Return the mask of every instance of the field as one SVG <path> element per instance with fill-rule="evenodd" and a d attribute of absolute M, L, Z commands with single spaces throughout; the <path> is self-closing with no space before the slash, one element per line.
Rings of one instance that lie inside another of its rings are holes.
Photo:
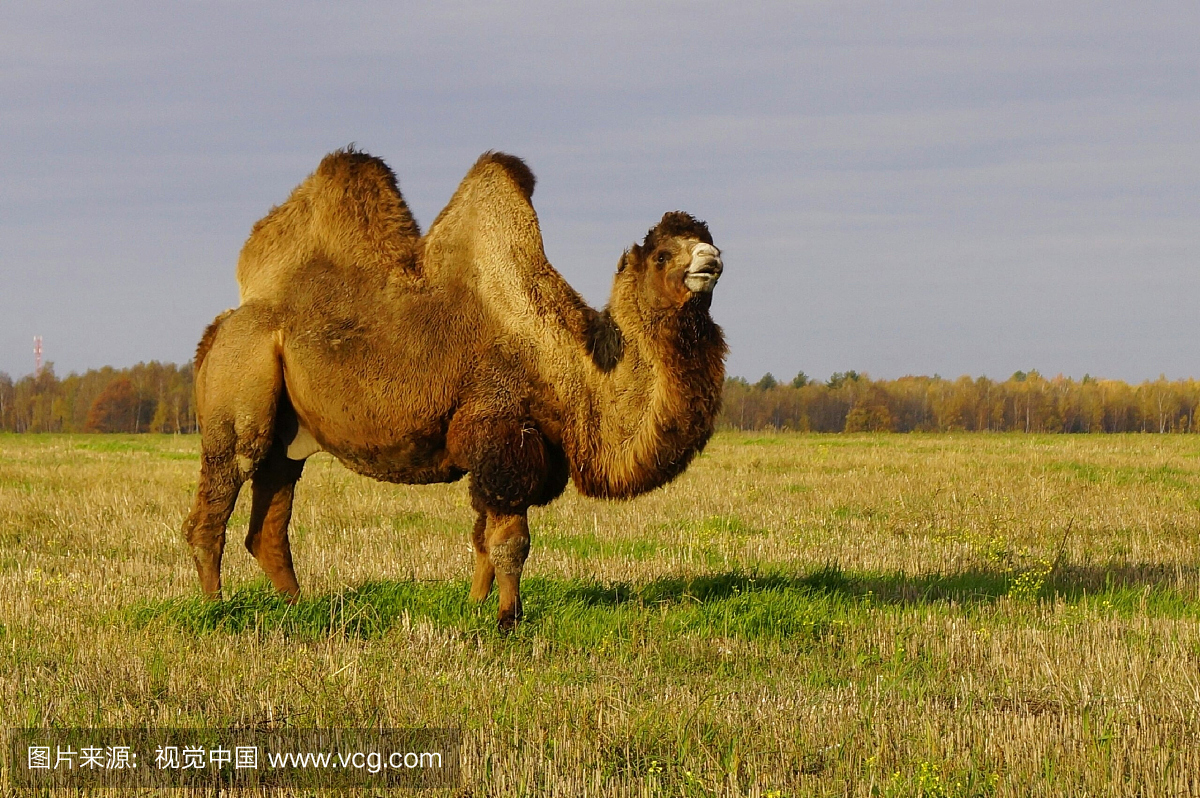
<path fill-rule="evenodd" d="M 530 516 L 534 542 L 523 585 L 527 620 L 508 638 L 495 632 L 495 598 L 479 609 L 466 601 L 471 516 L 465 486 L 386 486 L 353 475 L 323 454 L 308 461 L 293 521 L 293 551 L 306 599 L 289 609 L 270 594 L 243 546 L 246 502 L 235 512 L 225 563 L 226 602 L 203 603 L 180 528 L 198 475 L 197 438 L 161 436 L 0 436 L 0 725 L 21 726 L 461 727 L 464 795 L 895 796 L 1200 795 L 1200 438 L 1187 435 L 1038 436 L 984 435 L 720 435 L 676 484 L 630 503 L 597 502 L 572 494 Z"/>

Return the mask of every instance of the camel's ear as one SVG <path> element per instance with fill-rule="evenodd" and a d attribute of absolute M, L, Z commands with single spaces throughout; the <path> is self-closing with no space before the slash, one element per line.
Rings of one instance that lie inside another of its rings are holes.
<path fill-rule="evenodd" d="M 629 249 L 625 250 L 618 264 L 617 273 L 623 272 L 629 266 L 634 266 L 641 261 L 642 251 L 639 245 L 635 244 Z"/>

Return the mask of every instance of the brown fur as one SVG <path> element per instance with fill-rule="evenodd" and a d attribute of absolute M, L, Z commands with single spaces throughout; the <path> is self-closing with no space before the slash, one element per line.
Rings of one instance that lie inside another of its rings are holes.
<path fill-rule="evenodd" d="M 295 269 L 316 259 L 343 273 L 347 279 L 382 278 L 389 276 L 416 276 L 416 251 L 421 232 L 400 192 L 394 173 L 381 160 L 349 148 L 326 155 L 312 175 L 294 190 L 290 198 L 256 223 L 240 255 L 237 271 L 241 302 L 280 296 L 294 289 Z"/>
<path fill-rule="evenodd" d="M 609 306 L 602 313 L 591 309 L 546 260 L 531 197 L 535 179 L 522 160 L 491 152 L 480 157 L 423 239 L 419 237 L 390 170 L 378 159 L 346 151 L 328 155 L 316 172 L 254 228 L 238 266 L 243 304 L 218 318 L 204 335 L 197 356 L 197 387 L 203 454 L 197 501 L 185 524 L 205 593 L 217 596 L 225 525 L 242 482 L 252 480 L 255 496 L 247 545 L 279 589 L 293 596 L 298 590 L 286 537 L 293 489 L 303 464 L 286 456 L 289 444 L 304 429 L 324 449 L 361 474 L 403 484 L 454 480 L 469 472 L 476 521 L 476 571 L 471 596 L 481 600 L 499 583 L 501 627 L 510 628 L 520 615 L 519 580 L 529 543 L 526 509 L 555 499 L 570 478 L 585 495 L 624 498 L 653 489 L 677 476 L 709 439 L 719 407 L 725 344 L 708 311 L 711 294 L 684 284 L 697 242 L 712 243 L 706 226 L 684 213 L 671 213 L 621 257 Z"/>
<path fill-rule="evenodd" d="M 208 353 L 211 348 L 219 327 L 224 320 L 234 313 L 233 308 L 218 315 L 206 328 L 197 347 L 193 362 L 196 370 L 200 369 Z"/>

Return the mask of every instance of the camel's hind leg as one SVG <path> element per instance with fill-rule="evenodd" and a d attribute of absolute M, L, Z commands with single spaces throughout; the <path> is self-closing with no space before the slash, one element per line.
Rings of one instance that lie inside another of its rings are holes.
<path fill-rule="evenodd" d="M 182 528 L 194 556 L 203 593 L 212 598 L 220 597 L 220 572 L 227 525 L 242 484 L 253 474 L 271 447 L 277 402 L 282 388 L 282 373 L 269 311 L 249 304 L 219 318 L 206 333 L 198 352 L 196 382 L 197 409 L 201 430 L 202 467 L 194 505 Z"/>
<path fill-rule="evenodd" d="M 234 507 L 243 480 L 232 459 L 204 453 L 199 483 L 193 507 L 184 524 L 185 537 L 192 551 L 203 593 L 210 598 L 219 598 L 221 589 L 220 575 L 226 525 Z"/>
<path fill-rule="evenodd" d="M 288 526 L 291 515 L 295 485 L 302 473 L 304 462 L 287 459 L 286 448 L 277 438 L 265 460 L 259 465 L 252 478 L 253 499 L 246 547 L 257 560 L 277 590 L 294 600 L 299 594 L 299 587 L 294 571 L 288 536 Z"/>

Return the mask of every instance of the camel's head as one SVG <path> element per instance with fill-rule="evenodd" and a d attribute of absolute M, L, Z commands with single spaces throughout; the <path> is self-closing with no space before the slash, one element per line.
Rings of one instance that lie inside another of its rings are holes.
<path fill-rule="evenodd" d="M 723 268 L 720 251 L 714 246 L 706 224 L 683 212 L 667 212 L 658 224 L 648 232 L 643 242 L 633 246 L 623 254 L 618 266 L 618 280 L 636 282 L 641 301 L 652 307 L 662 310 L 681 307 L 691 301 L 707 306 Z"/>

